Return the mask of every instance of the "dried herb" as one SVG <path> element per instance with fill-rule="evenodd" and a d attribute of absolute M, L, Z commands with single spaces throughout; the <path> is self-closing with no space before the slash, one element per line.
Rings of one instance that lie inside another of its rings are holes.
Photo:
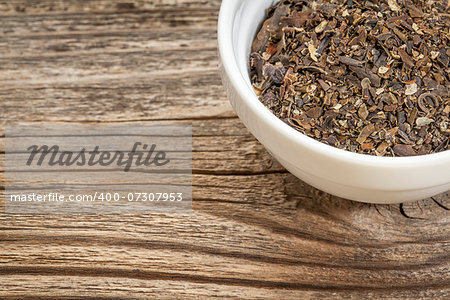
<path fill-rule="evenodd" d="M 253 44 L 250 58 L 251 78 L 255 91 L 259 95 L 260 101 L 282 120 L 306 135 L 322 142 L 348 151 L 383 156 L 407 156 L 428 154 L 450 149 L 449 101 L 450 19 L 448 2 L 433 0 L 378 0 L 363 1 L 349 0 L 328 0 L 318 1 L 291 0 L 283 1 L 268 9 L 266 18 Z"/>

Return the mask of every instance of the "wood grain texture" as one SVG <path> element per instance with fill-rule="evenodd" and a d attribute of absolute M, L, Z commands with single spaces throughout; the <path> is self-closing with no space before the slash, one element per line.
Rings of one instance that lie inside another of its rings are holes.
<path fill-rule="evenodd" d="M 193 124 L 193 215 L 146 214 L 142 215 L 20 215 L 0 214 L 0 298 L 122 298 L 207 299 L 211 298 L 280 299 L 325 298 L 448 299 L 450 295 L 450 197 L 449 192 L 419 202 L 396 205 L 374 205 L 352 202 L 329 195 L 307 185 L 285 171 L 250 134 L 235 115 L 224 94 L 217 69 L 216 22 L 220 1 L 176 0 L 142 1 L 0 1 L 0 126 L 3 133 L 5 124 L 13 122 L 168 124 Z M 0 170 L 4 170 L 4 134 L 0 138 Z M 5 179 L 2 171 L 0 188 L 4 189 Z"/>

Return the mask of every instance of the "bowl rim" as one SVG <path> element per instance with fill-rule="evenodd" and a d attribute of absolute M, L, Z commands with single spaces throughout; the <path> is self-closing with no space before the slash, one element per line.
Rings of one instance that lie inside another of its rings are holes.
<path fill-rule="evenodd" d="M 278 118 L 260 102 L 254 91 L 249 88 L 239 68 L 237 63 L 233 45 L 233 28 L 236 15 L 235 13 L 237 6 L 244 2 L 239 0 L 222 0 L 219 14 L 217 34 L 218 42 L 218 49 L 222 66 L 235 90 L 251 109 L 255 110 L 262 120 L 282 135 L 293 143 L 308 147 L 308 148 L 321 155 L 329 156 L 347 163 L 355 163 L 356 161 L 361 164 L 371 166 L 392 168 L 409 166 L 413 165 L 417 167 L 433 165 L 439 163 L 450 163 L 450 150 L 446 150 L 441 152 L 430 154 L 405 157 L 388 157 L 352 152 L 331 146 L 314 139 L 296 130 Z"/>

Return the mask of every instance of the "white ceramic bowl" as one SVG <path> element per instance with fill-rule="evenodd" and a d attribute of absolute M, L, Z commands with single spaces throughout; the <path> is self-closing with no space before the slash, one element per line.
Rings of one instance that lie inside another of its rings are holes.
<path fill-rule="evenodd" d="M 415 157 L 379 157 L 353 153 L 326 145 L 302 134 L 281 121 L 260 103 L 249 80 L 248 63 L 251 45 L 254 37 L 265 16 L 265 10 L 276 1 L 270 0 L 222 0 L 218 26 L 218 39 L 223 83 L 231 103 L 240 118 L 251 132 L 284 167 L 297 177 L 311 185 L 331 194 L 357 201 L 375 203 L 396 203 L 423 199 L 450 190 L 450 151 Z"/>

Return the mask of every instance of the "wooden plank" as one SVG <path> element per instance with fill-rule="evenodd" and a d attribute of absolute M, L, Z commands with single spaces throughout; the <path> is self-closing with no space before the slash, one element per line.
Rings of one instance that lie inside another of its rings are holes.
<path fill-rule="evenodd" d="M 203 119 L 179 121 L 175 120 L 165 121 L 153 121 L 139 122 L 142 126 L 155 125 L 192 125 L 193 135 L 193 172 L 203 174 L 248 174 L 278 172 L 285 172 L 283 168 L 276 162 L 264 148 L 246 129 L 240 120 L 236 118 L 224 119 L 201 120 Z M 5 140 L 4 137 L 0 137 L 0 170 L 4 163 Z M 136 122 L 120 122 L 121 125 L 127 125 L 134 126 Z M 100 123 L 103 125 L 113 125 L 117 123 Z M 4 177 L 0 172 L 0 179 Z M 96 124 L 94 123 L 83 123 L 86 124 Z"/>
<path fill-rule="evenodd" d="M 96 299 L 104 299 L 119 298 L 148 299 L 148 295 L 157 295 L 161 299 L 211 299 L 213 294 L 216 298 L 239 299 L 317 299 L 332 298 L 336 299 L 350 296 L 349 292 L 342 290 L 334 292 L 313 290 L 293 290 L 277 288 L 266 288 L 234 285 L 223 285 L 211 283 L 191 282 L 180 280 L 165 280 L 156 275 L 154 280 L 149 280 L 134 278 L 100 277 L 84 276 L 67 276 L 63 278 L 56 275 L 41 275 L 38 282 L 25 275 L 10 275 L 11 279 L 6 283 L 11 295 L 9 298 L 0 296 L 1 299 L 13 299 L 11 298 L 27 299 L 30 290 L 36 291 L 33 295 L 42 299 L 52 299 L 56 297 L 76 299 L 82 299 L 87 298 L 95 294 Z M 383 299 L 405 299 L 404 291 L 352 291 L 351 295 L 356 299 L 368 299 L 372 298 Z M 414 290 L 415 295 L 421 299 L 445 299 L 450 294 L 449 289 Z M 54 282 L 59 282 L 62 290 L 54 291 Z"/>
<path fill-rule="evenodd" d="M 396 299 L 415 298 L 446 299 L 450 297 L 450 192 L 417 202 L 398 205 L 374 205 L 358 203 L 334 197 L 307 185 L 284 170 L 249 133 L 234 113 L 225 96 L 217 69 L 216 24 L 220 1 L 182 0 L 128 1 L 35 1 L 0 1 L 0 190 L 5 188 L 4 164 L 5 154 L 4 125 L 13 122 L 34 122 L 98 124 L 193 124 L 193 214 L 93 215 L 15 215 L 0 213 L 0 299 L 36 297 L 49 298 L 144 298 L 187 299 L 234 298 L 257 299 L 349 298 L 362 299 L 377 298 Z M 4 206 L 5 196 L 0 192 L 0 211 Z"/>
<path fill-rule="evenodd" d="M 168 8 L 172 10 L 191 8 L 201 8 L 210 7 L 216 10 L 222 0 L 154 0 L 150 1 L 144 0 L 119 1 L 95 0 L 87 0 L 79 1 L 75 0 L 35 1 L 22 0 L 6 1 L 0 1 L 1 15 L 19 15 L 48 14 L 81 13 L 120 11 L 131 11 L 138 12 L 143 10 L 159 8 Z"/>
<path fill-rule="evenodd" d="M 350 294 L 356 291 L 391 292 L 414 295 L 415 288 L 444 295 L 450 282 L 448 212 L 437 205 L 429 206 L 427 201 L 411 205 L 408 210 L 420 205 L 423 215 L 406 218 L 396 206 L 378 206 L 359 204 L 329 196 L 306 185 L 289 174 L 268 174 L 249 176 L 228 176 L 194 175 L 194 215 L 153 215 L 97 216 L 81 215 L 67 223 L 66 216 L 1 215 L 2 229 L 0 233 L 3 248 L 2 269 L 8 283 L 10 274 L 36 276 L 36 275 L 112 277 L 152 280 L 158 278 L 219 284 L 227 287 L 236 285 L 299 290 L 327 290 L 331 292 L 345 290 Z M 440 199 L 442 205 L 448 205 L 448 194 Z M 140 270 L 138 274 L 131 273 L 135 269 Z"/>

